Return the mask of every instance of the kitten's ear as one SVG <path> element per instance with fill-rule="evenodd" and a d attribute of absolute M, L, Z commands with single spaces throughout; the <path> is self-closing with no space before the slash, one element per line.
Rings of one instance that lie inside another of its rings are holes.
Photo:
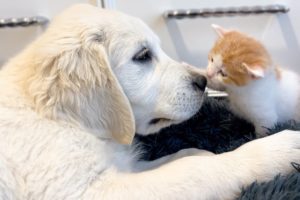
<path fill-rule="evenodd" d="M 247 72 L 252 76 L 250 77 L 257 78 L 263 78 L 264 76 L 264 69 L 260 66 L 258 65 L 250 66 L 245 63 L 242 63 L 242 65 Z"/>
<path fill-rule="evenodd" d="M 223 38 L 225 34 L 229 32 L 229 30 L 225 29 L 222 27 L 218 25 L 214 24 L 211 25 L 211 26 L 215 31 L 218 35 L 218 36 L 222 38 L 222 36 Z"/>

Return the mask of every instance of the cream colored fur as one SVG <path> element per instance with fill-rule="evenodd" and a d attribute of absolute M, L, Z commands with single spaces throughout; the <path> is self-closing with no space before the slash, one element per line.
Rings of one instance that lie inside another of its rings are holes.
<path fill-rule="evenodd" d="M 192 85 L 193 80 L 201 77 L 196 69 L 185 64 L 178 63 L 166 56 L 160 48 L 158 39 L 145 24 L 139 20 L 117 12 L 104 10 L 87 5 L 77 5 L 67 10 L 55 19 L 43 35 L 5 65 L 0 74 L 0 199 L 11 200 L 43 200 L 77 199 L 93 200 L 106 199 L 110 200 L 125 199 L 131 200 L 178 199 L 232 199 L 238 195 L 242 187 L 256 180 L 261 181 L 269 180 L 279 173 L 286 174 L 293 170 L 289 162 L 300 162 L 300 133 L 288 131 L 251 142 L 234 151 L 218 155 L 193 149 L 183 150 L 176 154 L 151 162 L 138 161 L 139 151 L 131 144 L 135 131 L 147 135 L 173 123 L 179 123 L 195 114 L 201 106 L 203 92 Z M 135 59 L 142 49 L 150 50 L 151 59 L 146 62 Z M 152 123 L 154 119 L 163 119 Z"/>

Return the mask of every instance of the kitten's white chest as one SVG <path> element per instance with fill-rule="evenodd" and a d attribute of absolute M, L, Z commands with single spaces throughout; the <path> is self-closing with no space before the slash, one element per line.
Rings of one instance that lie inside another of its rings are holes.
<path fill-rule="evenodd" d="M 278 118 L 276 110 L 276 105 L 277 83 L 272 80 L 263 79 L 254 82 L 248 85 L 241 87 L 231 87 L 228 92 L 229 96 L 230 104 L 233 111 L 240 117 L 245 119 L 254 124 L 256 131 L 257 132 L 262 135 L 268 131 L 267 127 L 268 128 L 272 127 L 276 122 Z"/>
<path fill-rule="evenodd" d="M 228 88 L 230 104 L 232 109 L 236 114 L 254 124 L 256 132 L 264 134 L 277 123 L 281 123 L 293 119 L 299 120 L 300 118 L 299 110 L 300 106 L 300 84 L 299 77 L 295 74 L 288 71 L 283 71 L 280 81 L 273 76 L 269 76 L 253 82 L 248 85 L 241 87 L 233 86 Z"/>

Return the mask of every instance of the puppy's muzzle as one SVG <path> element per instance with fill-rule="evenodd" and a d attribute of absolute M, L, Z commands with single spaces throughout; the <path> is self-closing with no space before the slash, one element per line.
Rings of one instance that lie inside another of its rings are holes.
<path fill-rule="evenodd" d="M 198 75 L 192 82 L 192 87 L 196 90 L 204 91 L 207 84 L 207 80 L 204 76 L 200 75 Z"/>

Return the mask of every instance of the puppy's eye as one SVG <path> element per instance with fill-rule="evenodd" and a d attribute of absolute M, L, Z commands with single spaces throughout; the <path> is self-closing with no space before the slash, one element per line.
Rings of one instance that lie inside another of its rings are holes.
<path fill-rule="evenodd" d="M 133 58 L 133 61 L 140 62 L 148 62 L 152 60 L 152 55 L 151 51 L 147 48 L 144 48 L 136 54 Z"/>

